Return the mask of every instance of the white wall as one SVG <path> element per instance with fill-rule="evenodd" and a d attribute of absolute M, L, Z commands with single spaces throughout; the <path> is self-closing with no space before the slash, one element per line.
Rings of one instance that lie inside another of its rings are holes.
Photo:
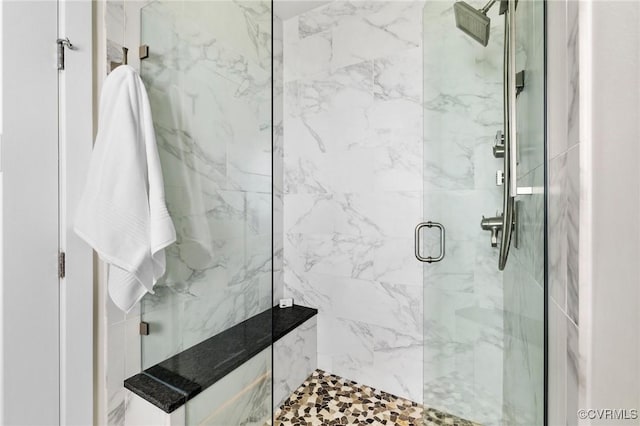
<path fill-rule="evenodd" d="M 591 173 L 586 176 L 592 189 L 590 206 L 592 221 L 588 230 L 591 234 L 592 256 L 589 260 L 591 279 L 583 284 L 590 286 L 589 298 L 580 300 L 580 317 L 589 316 L 590 336 L 583 354 L 586 358 L 586 408 L 638 408 L 640 404 L 640 311 L 638 307 L 640 300 L 640 167 L 640 40 L 640 3 L 621 1 L 593 1 L 591 13 L 590 57 L 586 59 L 592 68 L 591 79 L 588 83 L 590 112 L 585 118 L 585 129 L 590 132 L 591 156 Z M 637 424 L 637 420 L 618 423 L 603 419 L 592 424 Z"/>
<path fill-rule="evenodd" d="M 2 165 L 3 161 L 2 156 L 3 115 L 3 102 L 0 101 L 0 242 L 3 241 L 3 220 L 2 216 L 3 208 L 3 180 Z M 3 50 L 3 39 L 4 33 L 0 30 L 0 100 L 3 100 L 3 63 L 4 59 Z M 2 329 L 4 329 L 3 320 L 4 316 L 2 310 L 3 303 L 2 292 L 0 292 L 0 342 L 4 341 Z M 3 244 L 0 244 L 0 287 L 4 286 L 3 258 Z M 0 367 L 0 394 L 4 393 L 4 380 L 3 369 Z M 4 400 L 0 398 L 0 419 L 4 418 Z M 3 16 L 4 2 L 0 2 L 0 22 L 3 22 Z M 0 365 L 4 364 L 2 351 L 0 351 Z"/>

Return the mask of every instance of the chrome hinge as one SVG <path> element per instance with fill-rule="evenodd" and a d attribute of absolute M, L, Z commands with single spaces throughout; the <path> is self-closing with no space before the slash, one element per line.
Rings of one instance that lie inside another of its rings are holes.
<path fill-rule="evenodd" d="M 65 70 L 65 47 L 71 50 L 75 49 L 73 45 L 70 41 L 68 37 L 64 39 L 60 38 L 56 40 L 57 46 L 57 70 Z"/>
<path fill-rule="evenodd" d="M 64 252 L 60 252 L 58 258 L 58 266 L 59 278 L 65 278 L 65 271 L 66 265 L 65 258 L 65 254 Z"/>

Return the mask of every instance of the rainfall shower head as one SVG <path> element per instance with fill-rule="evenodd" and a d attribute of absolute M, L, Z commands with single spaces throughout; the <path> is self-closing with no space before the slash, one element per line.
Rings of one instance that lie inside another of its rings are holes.
<path fill-rule="evenodd" d="M 479 10 L 471 6 L 463 1 L 459 1 L 454 4 L 454 9 L 456 24 L 457 27 L 472 38 L 484 46 L 487 46 L 489 40 L 490 30 L 490 20 L 486 15 L 487 12 L 495 2 L 497 0 L 491 0 L 486 6 Z"/>

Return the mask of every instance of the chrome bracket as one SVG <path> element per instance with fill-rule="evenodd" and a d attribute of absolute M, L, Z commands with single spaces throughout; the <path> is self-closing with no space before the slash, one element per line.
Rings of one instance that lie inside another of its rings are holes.
<path fill-rule="evenodd" d="M 522 70 L 517 73 L 516 74 L 515 82 L 516 90 L 516 96 L 517 96 L 521 93 L 525 86 L 525 70 Z"/>
<path fill-rule="evenodd" d="M 149 323 L 147 322 L 141 321 L 139 325 L 139 334 L 142 335 L 148 335 L 150 334 L 149 327 Z"/>
<path fill-rule="evenodd" d="M 145 44 L 139 46 L 139 59 L 142 60 L 147 59 L 149 56 L 149 46 Z"/>

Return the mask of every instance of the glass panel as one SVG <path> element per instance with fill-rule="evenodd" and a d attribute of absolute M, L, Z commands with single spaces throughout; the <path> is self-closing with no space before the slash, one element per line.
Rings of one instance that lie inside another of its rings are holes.
<path fill-rule="evenodd" d="M 525 86 L 517 101 L 518 154 L 518 186 L 532 189 L 533 194 L 518 197 L 518 247 L 512 250 L 504 274 L 505 335 L 504 340 L 504 423 L 512 425 L 542 425 L 544 413 L 544 326 L 545 250 L 544 246 L 545 224 L 544 194 L 545 190 L 544 146 L 545 142 L 544 105 L 544 76 L 545 72 L 544 37 L 544 1 L 518 1 L 516 16 L 516 71 L 525 70 Z"/>
<path fill-rule="evenodd" d="M 502 212 L 502 186 L 496 186 L 496 170 L 503 170 L 503 160 L 494 158 L 492 148 L 496 132 L 503 129 L 503 64 L 504 16 L 498 16 L 498 3 L 487 14 L 491 20 L 489 41 L 486 48 L 457 28 L 452 2 L 426 2 L 424 12 L 424 219 L 442 223 L 446 230 L 446 256 L 440 263 L 424 263 L 424 406 L 486 425 L 542 425 L 543 342 L 543 279 L 544 251 L 542 243 L 544 216 L 542 171 L 544 142 L 543 103 L 543 22 L 538 18 L 543 2 L 519 0 L 517 13 L 518 51 L 517 70 L 526 69 L 527 85 L 518 99 L 519 186 L 537 186 L 536 195 L 519 196 L 518 248 L 512 246 L 505 273 L 498 270 L 498 249 L 490 246 L 490 233 L 479 227 L 482 216 L 496 216 Z M 440 249 L 436 231 L 427 230 L 424 234 L 423 255 L 436 255 Z"/>
<path fill-rule="evenodd" d="M 142 319 L 150 324 L 150 335 L 142 337 L 142 365 L 147 368 L 272 307 L 271 142 L 271 6 L 269 1 L 166 1 L 151 2 L 141 10 L 141 43 L 149 46 L 150 56 L 141 61 L 141 74 L 149 93 L 164 174 L 167 204 L 177 230 L 177 242 L 167 249 L 167 273 L 152 295 L 147 295 L 142 302 Z M 270 372 L 270 362 L 262 362 L 260 367 L 244 374 L 255 375 L 248 384 Z M 269 412 L 271 385 L 265 385 L 259 402 L 268 399 L 264 406 Z M 247 414 L 256 415 L 252 410 L 242 410 Z"/>

